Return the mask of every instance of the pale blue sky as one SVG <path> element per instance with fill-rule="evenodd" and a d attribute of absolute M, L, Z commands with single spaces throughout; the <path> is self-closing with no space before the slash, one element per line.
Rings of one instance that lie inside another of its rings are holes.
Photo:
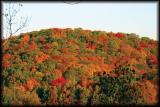
<path fill-rule="evenodd" d="M 43 3 L 37 2 L 22 2 L 23 6 L 20 12 L 20 15 L 26 15 L 31 16 L 31 19 L 27 27 L 22 31 L 20 32 L 27 32 L 35 30 L 58 27 L 63 28 L 75 28 L 80 27 L 84 29 L 96 30 L 100 30 L 110 32 L 110 31 L 115 32 L 135 33 L 139 35 L 141 36 L 139 37 L 145 36 L 154 39 L 158 40 L 158 19 L 157 21 L 158 16 L 157 15 L 158 7 L 157 9 L 158 3 L 156 2 L 103 2 L 81 2 L 78 4 L 72 5 L 61 2 L 41 2 Z M 5 7 L 5 3 L 3 3 L 3 7 Z M 2 32 L 5 32 L 5 28 L 4 31 Z"/>

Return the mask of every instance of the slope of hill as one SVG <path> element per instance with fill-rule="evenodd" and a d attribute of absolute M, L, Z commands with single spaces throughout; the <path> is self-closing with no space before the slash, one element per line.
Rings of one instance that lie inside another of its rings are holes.
<path fill-rule="evenodd" d="M 80 28 L 72 29 L 68 28 L 64 29 L 56 28 L 51 29 L 47 29 L 39 31 L 35 31 L 19 35 L 19 36 L 10 38 L 6 44 L 2 49 L 3 58 L 2 59 L 2 74 L 3 78 L 2 85 L 2 104 L 7 105 L 94 105 L 113 104 L 111 105 L 136 104 L 141 105 L 157 104 L 158 100 L 158 61 L 158 42 L 145 37 L 140 38 L 135 34 L 118 33 L 99 31 L 84 30 Z M 4 43 L 7 40 L 3 40 Z"/>

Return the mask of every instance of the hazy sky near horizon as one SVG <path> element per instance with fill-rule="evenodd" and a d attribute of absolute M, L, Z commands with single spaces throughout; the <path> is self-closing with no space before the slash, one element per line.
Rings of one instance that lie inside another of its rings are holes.
<path fill-rule="evenodd" d="M 84 29 L 96 30 L 100 30 L 110 32 L 110 31 L 115 32 L 135 33 L 139 35 L 141 37 L 147 37 L 151 38 L 155 40 L 158 40 L 158 2 L 81 2 L 77 4 L 73 5 L 61 2 L 20 2 L 24 5 L 21 9 L 21 10 L 17 16 L 31 16 L 31 19 L 26 28 L 20 32 L 17 33 L 28 32 L 36 30 L 51 28 L 57 27 L 60 28 L 75 28 L 80 27 Z M 4 19 L 3 22 L 3 35 L 5 35 L 6 30 L 4 26 L 5 26 Z M 2 3 L 3 7 L 3 11 L 6 6 L 8 4 L 4 2 Z M 12 2 L 15 3 L 21 3 L 19 2 Z"/>

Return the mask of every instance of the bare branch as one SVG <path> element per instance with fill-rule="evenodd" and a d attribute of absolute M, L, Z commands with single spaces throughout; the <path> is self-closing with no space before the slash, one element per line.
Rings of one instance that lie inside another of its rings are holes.
<path fill-rule="evenodd" d="M 17 33 L 17 32 L 25 27 L 26 27 L 26 25 L 28 21 L 28 17 L 27 16 L 24 22 L 21 23 L 23 24 L 20 24 L 20 25 L 15 31 L 13 34 Z"/>
<path fill-rule="evenodd" d="M 28 16 L 23 18 L 24 19 L 20 19 L 18 18 L 19 16 L 18 14 L 20 10 L 23 5 L 21 4 L 19 4 L 17 8 L 15 5 L 16 4 L 9 3 L 6 8 L 3 14 L 2 15 L 4 16 L 6 25 L 5 24 L 6 32 L 6 36 L 9 35 L 9 38 L 19 31 L 26 27 L 26 26 L 29 21 L 29 20 Z M 19 26 L 18 24 L 19 21 Z"/>

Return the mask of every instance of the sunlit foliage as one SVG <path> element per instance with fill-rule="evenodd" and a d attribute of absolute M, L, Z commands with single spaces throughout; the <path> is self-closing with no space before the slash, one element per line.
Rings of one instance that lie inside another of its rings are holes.
<path fill-rule="evenodd" d="M 158 103 L 158 81 L 159 80 L 158 73 L 158 42 L 145 37 L 141 38 L 134 33 L 128 34 L 120 32 L 117 33 L 100 31 L 83 30 L 82 28 L 77 28 L 73 29 L 69 28 L 64 29 L 60 28 L 53 28 L 49 29 L 45 29 L 38 31 L 29 32 L 13 38 L 9 39 L 5 46 L 2 47 L 2 104 L 5 105 L 73 105 L 84 105 L 82 106 L 91 105 L 130 105 L 134 104 L 141 105 L 153 105 Z"/>

